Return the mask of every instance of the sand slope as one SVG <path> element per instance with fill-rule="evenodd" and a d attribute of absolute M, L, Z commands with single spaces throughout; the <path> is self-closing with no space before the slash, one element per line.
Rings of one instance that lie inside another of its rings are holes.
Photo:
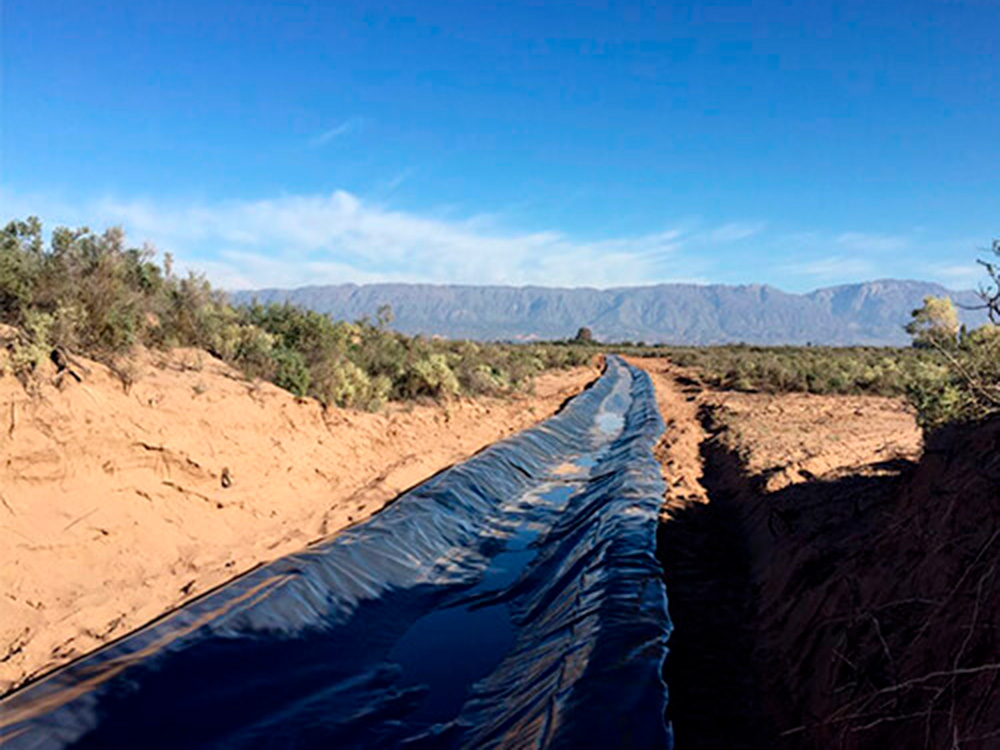
<path fill-rule="evenodd" d="M 281 556 L 372 514 L 401 491 L 491 443 L 552 414 L 562 402 L 596 376 L 596 369 L 584 368 L 541 376 L 532 397 L 456 401 L 446 405 L 394 405 L 383 415 L 322 408 L 315 401 L 299 399 L 267 383 L 250 383 L 222 362 L 194 349 L 140 355 L 137 380 L 127 393 L 118 378 L 103 366 L 86 361 L 82 383 L 65 377 L 58 388 L 46 372 L 35 394 L 28 394 L 12 376 L 0 380 L 0 693 L 125 633 L 259 563 Z"/>

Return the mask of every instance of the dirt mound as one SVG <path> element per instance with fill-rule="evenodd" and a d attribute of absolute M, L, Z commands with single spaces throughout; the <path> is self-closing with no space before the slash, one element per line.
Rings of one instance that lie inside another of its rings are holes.
<path fill-rule="evenodd" d="M 588 368 L 541 376 L 532 397 L 454 401 L 445 405 L 394 405 L 381 415 L 323 408 L 313 400 L 299 399 L 268 383 L 250 382 L 222 362 L 194 349 L 169 353 L 144 353 L 136 365 L 118 374 L 95 362 L 79 361 L 72 366 L 80 380 L 49 371 L 29 393 L 12 377 L 0 378 L 0 600 L 0 693 L 125 633 L 263 561 L 274 559 L 372 514 L 400 492 L 487 445 L 551 414 L 598 373 Z"/>

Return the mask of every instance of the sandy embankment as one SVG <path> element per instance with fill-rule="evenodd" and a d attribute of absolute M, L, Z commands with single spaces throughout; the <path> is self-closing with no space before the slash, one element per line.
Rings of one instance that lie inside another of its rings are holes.
<path fill-rule="evenodd" d="M 322 407 L 263 382 L 250 383 L 225 364 L 193 349 L 168 354 L 149 353 L 140 358 L 139 377 L 128 393 L 110 370 L 89 361 L 82 383 L 64 377 L 62 390 L 45 379 L 32 397 L 9 375 L 0 381 L 0 693 L 111 640 L 264 561 L 277 558 L 374 513 L 398 493 L 481 448 L 554 413 L 562 402 L 598 375 L 596 367 L 540 376 L 533 395 L 512 399 L 463 399 L 444 405 L 392 405 L 385 414 L 370 414 Z"/>

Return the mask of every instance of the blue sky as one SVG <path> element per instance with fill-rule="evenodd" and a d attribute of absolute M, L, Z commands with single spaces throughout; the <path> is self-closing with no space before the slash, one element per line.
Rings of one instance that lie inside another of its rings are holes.
<path fill-rule="evenodd" d="M 3 3 L 0 196 L 5 219 L 34 212 L 51 224 L 123 225 L 136 243 L 147 240 L 227 287 L 386 280 L 608 286 L 669 281 L 768 283 L 793 291 L 879 277 L 924 278 L 963 288 L 976 282 L 975 252 L 1000 233 L 1000 0 L 759 1 L 718 3 L 456 2 L 337 2 L 9 0 Z"/>

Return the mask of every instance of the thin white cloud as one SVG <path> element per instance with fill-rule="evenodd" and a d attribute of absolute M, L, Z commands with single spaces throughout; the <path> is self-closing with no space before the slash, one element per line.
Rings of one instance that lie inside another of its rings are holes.
<path fill-rule="evenodd" d="M 953 289 L 974 289 L 987 280 L 986 275 L 982 267 L 974 262 L 966 263 L 932 263 L 927 265 L 924 270 L 927 276 L 936 280 Z"/>
<path fill-rule="evenodd" d="M 310 139 L 309 144 L 314 147 L 323 145 L 339 137 L 356 131 L 360 129 L 363 121 L 359 118 L 350 118 L 326 130 Z"/>
<path fill-rule="evenodd" d="M 887 253 L 902 250 L 908 247 L 910 243 L 909 238 L 903 235 L 886 234 L 859 232 L 846 232 L 836 236 L 835 243 L 846 250 L 856 252 L 866 252 Z"/>
<path fill-rule="evenodd" d="M 818 285 L 859 282 L 868 279 L 898 275 L 898 260 L 902 250 L 910 248 L 910 240 L 906 235 L 848 231 L 837 233 L 819 230 L 806 230 L 781 235 L 771 240 L 783 260 L 774 266 L 774 272 L 789 279 L 789 288 L 814 288 Z"/>
<path fill-rule="evenodd" d="M 121 224 L 134 242 L 150 241 L 175 255 L 178 267 L 204 271 L 215 283 L 230 289 L 278 286 L 381 281 L 607 287 L 670 281 L 704 281 L 712 263 L 704 259 L 705 241 L 676 228 L 653 233 L 592 241 L 578 240 L 557 231 L 508 231 L 493 217 L 482 215 L 463 218 L 431 217 L 374 204 L 342 190 L 327 195 L 294 195 L 262 200 L 175 204 L 106 198 L 71 211 L 41 212 L 46 223 L 80 224 L 82 219 L 96 227 Z"/>
<path fill-rule="evenodd" d="M 725 243 L 736 242 L 747 239 L 761 233 L 766 227 L 766 222 L 730 222 L 702 233 L 704 240 L 711 243 Z"/>
<path fill-rule="evenodd" d="M 390 179 L 385 181 L 382 186 L 386 191 L 393 191 L 413 176 L 417 172 L 416 168 L 407 168 L 397 173 Z"/>
<path fill-rule="evenodd" d="M 835 255 L 808 261 L 788 263 L 779 267 L 782 272 L 795 276 L 806 276 L 818 281 L 841 281 L 872 276 L 876 269 L 873 263 L 865 259 Z"/>
<path fill-rule="evenodd" d="M 96 229 L 122 224 L 134 244 L 149 241 L 174 255 L 177 268 L 203 271 L 217 285 L 232 289 L 382 281 L 520 285 L 612 287 L 670 282 L 768 282 L 790 290 L 873 278 L 919 276 L 957 288 L 972 288 L 983 275 L 972 260 L 919 244 L 905 254 L 855 250 L 863 246 L 896 247 L 895 236 L 814 231 L 788 234 L 765 233 L 765 223 L 733 222 L 712 226 L 701 222 L 681 222 L 657 232 L 598 239 L 577 238 L 558 231 L 518 231 L 493 214 L 459 215 L 454 210 L 425 213 L 402 211 L 340 190 L 327 195 L 288 195 L 260 200 L 202 201 L 122 200 L 112 197 L 82 203 L 0 189 L 0 200 L 9 218 L 37 213 L 48 227 L 88 225 Z M 733 258 L 744 257 L 747 238 L 753 245 L 755 264 L 734 263 Z M 774 259 L 768 268 L 761 263 L 767 252 Z"/>

